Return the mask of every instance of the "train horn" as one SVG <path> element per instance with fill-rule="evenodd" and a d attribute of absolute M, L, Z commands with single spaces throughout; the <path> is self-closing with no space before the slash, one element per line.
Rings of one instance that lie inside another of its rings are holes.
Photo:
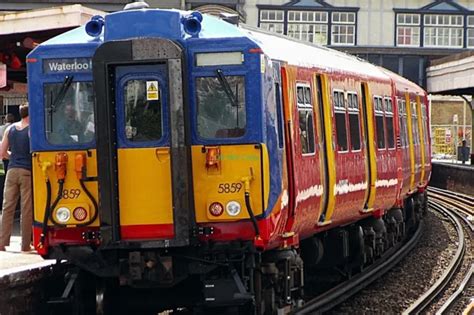
<path fill-rule="evenodd" d="M 92 37 L 96 37 L 100 35 L 102 33 L 102 29 L 104 24 L 104 19 L 101 15 L 97 15 L 92 17 L 90 21 L 86 23 L 85 30 L 88 35 Z"/>
<path fill-rule="evenodd" d="M 201 30 L 201 24 L 203 17 L 201 13 L 196 11 L 194 11 L 189 15 L 183 18 L 182 22 L 184 29 L 184 31 L 188 34 L 192 36 L 197 36 Z"/>

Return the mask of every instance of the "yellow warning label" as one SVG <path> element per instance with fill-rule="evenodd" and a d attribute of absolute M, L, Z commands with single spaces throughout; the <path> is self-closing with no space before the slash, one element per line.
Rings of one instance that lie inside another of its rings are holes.
<path fill-rule="evenodd" d="M 158 81 L 147 81 L 146 83 L 147 99 L 148 101 L 155 100 L 159 100 L 159 96 Z"/>

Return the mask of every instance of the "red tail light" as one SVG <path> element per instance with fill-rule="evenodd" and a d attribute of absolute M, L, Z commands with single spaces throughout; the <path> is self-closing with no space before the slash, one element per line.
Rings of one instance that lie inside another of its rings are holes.
<path fill-rule="evenodd" d="M 212 215 L 217 217 L 223 214 L 224 208 L 222 204 L 218 202 L 213 202 L 209 207 L 209 211 L 211 214 Z"/>
<path fill-rule="evenodd" d="M 87 210 L 82 207 L 78 207 L 73 210 L 73 216 L 75 220 L 80 221 L 84 221 L 86 219 L 87 215 Z"/>

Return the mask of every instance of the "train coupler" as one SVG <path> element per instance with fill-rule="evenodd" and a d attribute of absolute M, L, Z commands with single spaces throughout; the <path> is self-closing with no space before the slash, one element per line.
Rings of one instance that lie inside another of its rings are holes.
<path fill-rule="evenodd" d="M 204 304 L 208 306 L 242 305 L 254 299 L 252 294 L 248 292 L 235 268 L 231 268 L 231 274 L 232 278 L 222 278 L 203 281 Z"/>

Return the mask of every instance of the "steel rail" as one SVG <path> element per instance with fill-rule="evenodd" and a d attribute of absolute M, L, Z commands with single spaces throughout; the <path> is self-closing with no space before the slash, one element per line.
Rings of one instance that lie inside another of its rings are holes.
<path fill-rule="evenodd" d="M 448 209 L 429 201 L 428 203 L 431 208 L 439 212 L 450 219 L 458 233 L 458 247 L 456 252 L 448 267 L 437 281 L 419 298 L 401 314 L 417 314 L 425 310 L 441 291 L 446 287 L 458 268 L 460 267 L 465 253 L 466 246 L 463 228 L 457 217 Z"/>
<path fill-rule="evenodd" d="M 448 299 L 441 307 L 436 313 L 436 315 L 441 314 L 448 312 L 454 303 L 459 297 L 463 292 L 466 287 L 470 282 L 473 276 L 474 272 L 474 264 L 471 264 L 471 267 L 467 273 L 457 289 Z M 463 215 L 458 214 L 459 217 L 464 220 L 466 224 L 469 228 L 471 233 L 473 233 L 474 231 L 474 226 L 469 219 Z M 458 210 L 454 209 L 452 210 L 456 211 Z M 464 211 L 460 212 L 464 214 Z M 451 197 L 447 197 L 445 198 L 449 198 Z"/>
<path fill-rule="evenodd" d="M 459 210 L 466 215 L 470 216 L 474 215 L 474 208 L 468 205 L 464 202 L 448 196 L 443 195 L 439 195 L 435 193 L 429 192 L 428 195 L 430 198 L 438 200 L 443 202 L 444 203 L 459 209 L 455 211 Z"/>
<path fill-rule="evenodd" d="M 438 315 L 446 313 L 450 308 L 453 304 L 463 292 L 464 290 L 470 282 L 472 278 L 474 271 L 474 264 L 471 264 L 471 268 L 470 269 L 467 273 L 457 290 L 453 293 L 450 297 L 441 307 L 436 313 L 436 315 Z"/>
<path fill-rule="evenodd" d="M 318 314 L 330 310 L 350 297 L 368 285 L 393 268 L 397 264 L 414 248 L 421 237 L 423 226 L 423 222 L 421 221 L 412 237 L 405 243 L 393 248 L 385 253 L 381 261 L 377 262 L 366 269 L 361 273 L 318 296 L 310 300 L 303 306 L 292 311 L 291 314 L 299 315 L 300 314 Z"/>
<path fill-rule="evenodd" d="M 471 231 L 472 232 L 474 232 L 474 224 L 472 223 L 471 222 L 473 213 L 468 212 L 462 205 L 459 205 L 455 203 L 451 203 L 447 201 L 444 198 L 435 197 L 431 194 L 428 196 L 433 199 L 436 199 L 437 203 L 446 207 L 450 207 L 453 211 L 455 211 L 456 215 L 464 221 Z"/>
<path fill-rule="evenodd" d="M 472 196 L 454 192 L 442 189 L 435 187 L 429 186 L 428 188 L 428 192 L 436 193 L 436 194 L 445 196 L 449 198 L 454 199 L 463 203 L 471 207 L 474 207 L 474 197 Z"/>

